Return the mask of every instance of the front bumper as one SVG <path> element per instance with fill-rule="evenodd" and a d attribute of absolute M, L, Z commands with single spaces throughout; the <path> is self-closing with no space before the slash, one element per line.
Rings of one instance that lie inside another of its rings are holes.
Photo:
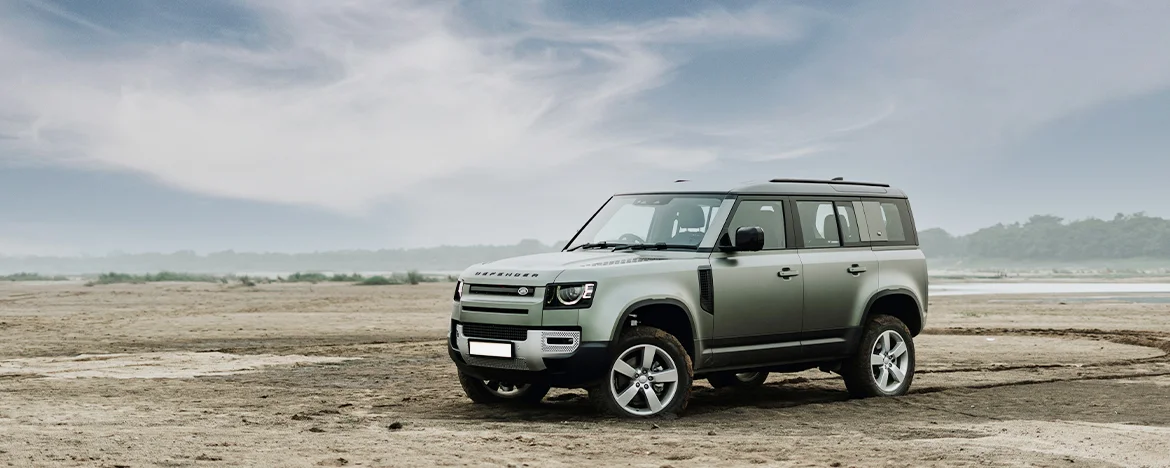
<path fill-rule="evenodd" d="M 463 334 L 461 322 L 453 322 L 448 341 L 449 354 L 461 372 L 483 380 L 500 380 L 512 383 L 544 383 L 556 387 L 585 387 L 601 379 L 605 374 L 608 355 L 608 342 L 581 342 L 579 330 L 533 328 L 527 330 L 524 338 L 515 340 L 480 338 L 471 338 L 477 340 L 513 343 L 516 358 L 501 358 L 473 356 L 468 353 L 468 337 Z"/>

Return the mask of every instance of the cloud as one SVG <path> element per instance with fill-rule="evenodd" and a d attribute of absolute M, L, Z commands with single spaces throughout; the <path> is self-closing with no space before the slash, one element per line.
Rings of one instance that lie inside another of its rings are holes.
<path fill-rule="evenodd" d="M 1157 92 L 1170 87 L 1170 33 L 1162 20 L 1170 15 L 1170 4 L 1162 2 L 979 2 L 957 14 L 949 7 L 933 2 L 903 2 L 892 8 L 885 4 L 854 12 L 847 20 L 848 32 L 832 37 L 815 57 L 782 82 L 801 93 L 776 112 L 779 119 L 793 124 L 789 131 L 806 136 L 797 145 L 834 144 L 841 152 L 927 159 L 996 154 L 995 148 L 1062 118 L 1112 102 Z M 801 122 L 792 122 L 794 114 L 804 117 Z"/>
<path fill-rule="evenodd" d="M 117 35 L 117 33 L 111 29 L 93 22 L 59 7 L 40 0 L 23 0 L 25 4 L 35 9 L 47 14 L 97 33 L 108 35 Z"/>
<path fill-rule="evenodd" d="M 725 11 L 637 24 L 586 26 L 546 19 L 538 8 L 524 12 L 531 22 L 498 34 L 488 33 L 462 17 L 455 2 L 389 3 L 372 1 L 334 2 L 296 1 L 251 4 L 260 16 L 267 43 L 258 47 L 192 40 L 168 44 L 124 44 L 109 55 L 64 54 L 18 47 L 12 37 L 0 39 L 0 57 L 19 60 L 21 71 L 0 72 L 6 90 L 2 103 L 36 117 L 27 122 L 20 150 L 71 163 L 140 172 L 180 188 L 213 195 L 312 206 L 351 213 L 363 213 L 379 200 L 410 192 L 444 175 L 503 167 L 535 177 L 543 170 L 603 151 L 615 151 L 633 141 L 647 141 L 647 135 L 612 137 L 600 128 L 621 116 L 623 103 L 663 84 L 676 62 L 655 47 L 664 44 L 706 40 L 701 37 L 785 39 L 792 34 L 754 10 L 738 13 Z M 647 164 L 661 163 L 669 147 L 658 144 L 633 148 Z M 38 7 L 92 29 L 96 25 L 57 8 L 37 2 Z M 711 159 L 687 149 L 691 161 Z"/>
<path fill-rule="evenodd" d="M 406 218 L 385 220 L 403 244 L 505 242 L 526 236 L 563 237 L 614 188 L 713 173 L 736 162 L 785 164 L 786 160 L 844 154 L 921 163 L 996 156 L 995 147 L 1060 119 L 1114 101 L 1165 89 L 1170 82 L 1170 34 L 1163 24 L 1170 11 L 1166 2 L 981 2 L 964 5 L 963 14 L 939 2 L 889 2 L 817 9 L 762 2 L 744 9 L 712 8 L 641 21 L 584 21 L 548 12 L 541 2 L 522 2 L 478 12 L 461 2 L 309 1 L 241 2 L 257 22 L 231 36 L 140 38 L 43 0 L 29 4 L 44 17 L 15 14 L 11 3 L 0 10 L 0 162 L 19 160 L 139 173 L 193 193 L 302 206 L 376 218 L 379 208 L 392 203 Z M 685 66 L 695 57 L 753 50 L 750 60 L 722 62 L 745 70 L 711 77 Z M 492 222 L 494 209 L 541 213 L 541 221 L 467 234 L 463 215 L 484 226 Z M 710 102 L 735 101 L 749 86 L 755 93 L 739 107 L 716 113 L 704 109 L 668 110 L 661 103 L 696 101 L 695 88 Z M 77 37 L 101 37 L 103 47 L 76 47 L 42 24 L 45 17 L 77 24 Z M 478 204 L 492 208 L 465 213 Z"/>

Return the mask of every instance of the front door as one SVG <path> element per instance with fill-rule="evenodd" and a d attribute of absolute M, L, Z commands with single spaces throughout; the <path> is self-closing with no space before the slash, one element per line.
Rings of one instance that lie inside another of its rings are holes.
<path fill-rule="evenodd" d="M 779 197 L 745 198 L 738 201 L 726 230 L 733 237 L 738 227 L 753 226 L 762 228 L 765 236 L 764 249 L 758 252 L 714 253 L 711 261 L 714 297 L 714 337 L 707 346 L 713 354 L 715 366 L 743 366 L 791 360 L 800 357 L 799 335 L 801 331 L 804 299 L 804 280 L 799 255 L 795 249 L 789 249 L 791 227 L 786 221 L 787 201 Z"/>

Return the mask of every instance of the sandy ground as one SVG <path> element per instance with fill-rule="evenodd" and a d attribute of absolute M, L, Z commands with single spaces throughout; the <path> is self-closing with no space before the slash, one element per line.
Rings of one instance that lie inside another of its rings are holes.
<path fill-rule="evenodd" d="M 554 391 L 538 409 L 475 406 L 462 395 L 443 345 L 451 284 L 377 287 L 334 285 L 264 285 L 254 288 L 191 284 L 97 286 L 0 283 L 0 463 L 12 466 L 675 466 L 1170 466 L 1170 358 L 1170 303 L 1047 297 L 941 297 L 933 300 L 929 329 L 917 339 L 919 369 L 911 395 L 891 399 L 849 400 L 838 377 L 817 371 L 773 376 L 764 387 L 751 390 L 713 390 L 701 381 L 685 417 L 651 422 L 620 420 L 592 412 L 581 391 Z"/>

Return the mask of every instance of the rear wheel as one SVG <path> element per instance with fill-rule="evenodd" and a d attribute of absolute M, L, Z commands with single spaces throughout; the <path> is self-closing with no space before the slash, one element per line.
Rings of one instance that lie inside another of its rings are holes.
<path fill-rule="evenodd" d="M 459 381 L 465 393 L 473 402 L 483 404 L 535 404 L 541 401 L 551 388 L 547 385 L 537 384 L 521 384 L 491 380 L 482 380 L 460 372 Z"/>
<path fill-rule="evenodd" d="M 841 369 L 847 388 L 852 396 L 862 398 L 880 396 L 897 396 L 906 394 L 912 384 L 915 368 L 915 350 L 911 335 L 905 324 L 897 318 L 879 314 L 869 321 L 858 349 L 851 358 L 843 362 Z"/>
<path fill-rule="evenodd" d="M 735 387 L 755 387 L 760 386 L 766 381 L 769 374 L 768 372 L 746 372 L 742 373 L 722 373 L 712 374 L 706 378 L 713 388 Z"/>
<path fill-rule="evenodd" d="M 693 371 L 691 359 L 677 338 L 662 330 L 651 327 L 636 327 L 623 335 L 617 343 L 609 365 L 609 371 L 601 383 L 589 391 L 590 398 L 597 407 L 616 415 L 626 417 L 653 417 L 671 414 L 680 414 L 685 408 L 690 397 Z"/>

